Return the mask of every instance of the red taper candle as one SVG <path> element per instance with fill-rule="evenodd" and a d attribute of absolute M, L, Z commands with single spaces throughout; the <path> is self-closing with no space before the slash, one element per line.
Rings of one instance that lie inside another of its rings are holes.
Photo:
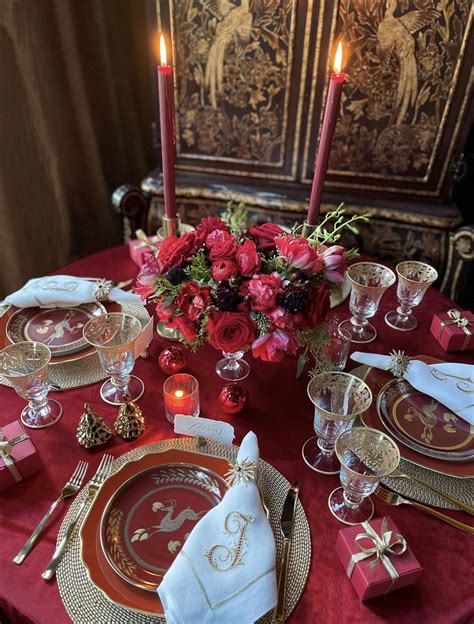
<path fill-rule="evenodd" d="M 342 62 L 342 45 L 340 41 L 335 55 L 334 68 L 334 72 L 330 76 L 327 98 L 319 144 L 316 156 L 316 160 L 311 193 L 309 205 L 307 223 L 310 225 L 317 225 L 319 220 L 321 201 L 325 177 L 327 169 L 332 141 L 339 111 L 340 101 L 342 91 L 345 78 L 345 74 L 341 72 Z"/>
<path fill-rule="evenodd" d="M 165 213 L 168 218 L 176 218 L 175 175 L 175 146 L 176 138 L 174 114 L 173 81 L 173 66 L 167 65 L 166 44 L 162 33 L 160 36 L 160 64 L 157 68 L 157 72 L 159 92 L 160 124 L 162 155 L 163 183 L 164 189 L 164 203 Z"/>

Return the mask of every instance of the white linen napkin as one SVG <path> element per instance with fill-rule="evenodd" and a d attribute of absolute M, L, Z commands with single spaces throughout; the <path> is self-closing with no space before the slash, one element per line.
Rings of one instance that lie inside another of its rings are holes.
<path fill-rule="evenodd" d="M 262 506 L 257 485 L 254 481 L 259 455 L 257 439 L 253 432 L 249 432 L 242 441 L 237 459 L 242 477 L 228 490 L 220 504 L 209 511 L 195 526 L 177 557 L 163 579 L 158 590 L 168 624 L 251 624 L 275 606 L 277 601 L 277 585 L 275 567 L 276 550 L 273 533 Z"/>
<path fill-rule="evenodd" d="M 474 425 L 474 365 L 458 363 L 440 363 L 429 365 L 416 359 L 409 362 L 403 376 L 414 388 L 437 400 L 461 418 Z M 394 362 L 393 356 L 355 352 L 350 356 L 354 361 L 384 370 L 391 370 Z"/>
<path fill-rule="evenodd" d="M 75 306 L 96 301 L 102 298 L 98 288 L 98 282 L 89 280 L 83 278 L 63 275 L 54 275 L 31 279 L 19 290 L 7 296 L 0 305 L 13 305 L 20 308 L 37 307 L 43 308 L 66 307 Z M 140 296 L 130 292 L 126 292 L 119 288 L 113 287 L 103 298 L 111 301 L 133 303 L 141 303 Z"/>

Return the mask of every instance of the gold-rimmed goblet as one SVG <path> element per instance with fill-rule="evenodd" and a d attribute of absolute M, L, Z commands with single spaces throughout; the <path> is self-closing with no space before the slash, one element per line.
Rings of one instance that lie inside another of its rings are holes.
<path fill-rule="evenodd" d="M 394 441 L 384 433 L 375 429 L 362 427 L 355 427 L 340 435 L 335 444 L 336 454 L 340 462 L 340 479 L 342 487 L 337 488 L 330 494 L 328 502 L 331 513 L 342 523 L 350 525 L 358 524 L 371 519 L 374 512 L 374 506 L 370 496 L 376 489 L 380 481 L 392 473 L 398 466 L 400 459 L 399 449 Z"/>
<path fill-rule="evenodd" d="M 412 308 L 418 306 L 421 302 L 426 292 L 433 282 L 438 278 L 438 274 L 436 270 L 428 264 L 417 261 L 404 261 L 396 265 L 396 272 L 398 276 L 397 294 L 397 298 L 400 305 L 396 310 L 388 312 L 385 316 L 385 322 L 391 327 L 399 331 L 411 331 L 415 329 L 418 324 L 417 320 L 412 313 Z"/>
<path fill-rule="evenodd" d="M 51 351 L 47 346 L 41 343 L 24 341 L 11 345 L 0 351 L 0 372 L 12 385 L 21 398 L 28 400 L 28 405 L 21 411 L 21 420 L 25 426 L 32 428 L 41 428 L 48 427 L 54 424 L 62 417 L 62 405 L 58 402 L 47 398 L 49 388 L 48 379 L 48 367 L 51 357 Z"/>
<path fill-rule="evenodd" d="M 126 400 L 135 401 L 143 395 L 144 389 L 143 381 L 137 377 L 130 375 L 135 363 L 134 344 L 141 331 L 141 325 L 138 319 L 130 314 L 120 313 L 108 313 L 92 319 L 84 326 L 84 336 L 88 343 L 94 346 L 97 352 L 103 369 L 111 377 L 102 386 L 100 390 L 101 399 L 110 404 L 119 405 Z"/>
<path fill-rule="evenodd" d="M 375 315 L 381 298 L 386 289 L 394 283 L 396 278 L 394 272 L 381 264 L 369 262 L 362 262 L 351 265 L 347 271 L 347 275 L 352 287 L 349 304 L 349 308 L 354 316 L 340 323 L 340 327 L 346 329 L 351 335 L 352 342 L 359 343 L 367 343 L 373 341 L 377 335 L 376 329 L 366 320 Z"/>
<path fill-rule="evenodd" d="M 302 449 L 303 458 L 310 468 L 324 474 L 338 474 L 340 467 L 339 462 L 334 452 L 336 440 L 341 433 L 352 427 L 355 418 L 370 407 L 372 400 L 372 392 L 365 382 L 352 374 L 340 372 L 325 372 L 314 376 L 308 384 L 308 395 L 314 406 L 314 430 L 317 435 L 306 441 Z"/>

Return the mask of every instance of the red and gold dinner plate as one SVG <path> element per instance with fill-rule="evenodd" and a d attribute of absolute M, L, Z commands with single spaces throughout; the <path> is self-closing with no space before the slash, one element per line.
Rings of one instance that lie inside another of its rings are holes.
<path fill-rule="evenodd" d="M 164 574 L 179 551 L 187 535 L 202 514 L 220 501 L 226 489 L 224 477 L 229 468 L 229 462 L 223 458 L 175 449 L 148 454 L 137 460 L 127 463 L 107 480 L 97 494 L 81 529 L 81 557 L 91 581 L 110 601 L 120 606 L 149 615 L 163 615 L 163 609 L 155 590 Z"/>
<path fill-rule="evenodd" d="M 0 319 L 0 349 L 12 344 L 26 340 L 45 343 L 50 349 L 52 354 L 51 365 L 79 360 L 95 352 L 95 348 L 88 344 L 83 337 L 83 326 L 93 317 L 109 312 L 118 312 L 122 310 L 120 304 L 113 302 L 100 303 L 96 302 L 75 307 L 65 308 L 18 308 L 11 305 Z"/>
<path fill-rule="evenodd" d="M 376 398 L 370 407 L 361 417 L 364 424 L 384 432 L 388 431 L 399 443 L 400 455 L 404 459 L 421 466 L 441 473 L 460 478 L 474 478 L 474 461 L 471 461 L 474 446 L 469 424 L 458 418 L 442 405 L 433 403 L 433 399 L 415 390 L 406 382 L 400 386 L 400 380 L 394 380 L 390 373 L 371 367 L 365 376 L 365 380 Z M 416 356 L 419 360 L 432 364 L 440 361 L 426 356 Z"/>

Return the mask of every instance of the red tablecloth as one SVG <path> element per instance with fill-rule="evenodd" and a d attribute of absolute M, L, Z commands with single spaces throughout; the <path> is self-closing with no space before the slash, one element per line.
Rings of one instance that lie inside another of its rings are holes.
<path fill-rule="evenodd" d="M 208 417 L 226 419 L 235 426 L 237 444 L 249 429 L 254 430 L 259 438 L 261 457 L 271 463 L 291 481 L 301 481 L 301 499 L 308 517 L 312 539 L 312 564 L 306 588 L 290 620 L 291 624 L 336 622 L 342 624 L 389 622 L 406 624 L 474 622 L 474 600 L 472 566 L 474 541 L 472 537 L 416 510 L 406 507 L 392 508 L 375 499 L 377 515 L 390 514 L 425 569 L 422 579 L 415 585 L 372 600 L 365 604 L 360 603 L 334 550 L 337 533 L 341 526 L 331 515 L 327 506 L 327 496 L 339 483 L 337 476 L 324 476 L 311 471 L 302 461 L 301 448 L 305 440 L 313 434 L 311 405 L 306 395 L 306 379 L 295 380 L 295 360 L 289 359 L 278 365 L 265 364 L 250 357 L 251 373 L 246 383 L 250 393 L 250 406 L 244 415 L 229 418 L 219 411 L 217 397 L 221 384 L 213 369 L 220 355 L 209 346 L 189 356 L 189 371 L 199 379 L 203 414 Z M 47 584 L 40 576 L 53 551 L 57 533 L 68 504 L 63 504 L 22 566 L 15 565 L 12 560 L 81 458 L 90 462 L 88 477 L 92 475 L 105 449 L 117 457 L 134 446 L 174 436 L 171 425 L 165 421 L 161 388 L 165 377 L 157 365 L 157 357 L 164 343 L 158 337 L 152 343 L 149 360 L 138 360 L 134 371 L 146 382 L 146 393 L 140 401 L 147 423 L 147 429 L 138 442 L 126 443 L 116 436 L 104 447 L 89 452 L 76 444 L 75 431 L 85 400 L 112 425 L 117 410 L 99 400 L 99 384 L 53 395 L 63 403 L 64 417 L 51 429 L 29 431 L 43 462 L 42 472 L 1 493 L 0 519 L 0 622 L 59 624 L 70 621 L 60 599 L 56 581 Z M 450 360 L 472 362 L 473 353 L 446 355 L 428 331 L 433 313 L 451 308 L 453 303 L 431 288 L 416 313 L 420 327 L 412 333 L 395 332 L 384 324 L 384 313 L 395 306 L 395 287 L 382 298 L 380 309 L 373 321 L 379 332 L 378 340 L 366 346 L 369 351 L 386 352 L 396 346 L 411 355 L 426 354 Z M 70 274 L 125 279 L 137 273 L 125 247 L 118 247 L 77 261 L 61 271 Z M 13 390 L 0 387 L 0 426 L 18 418 L 24 403 Z M 347 301 L 335 311 L 340 318 L 348 317 Z M 455 516 L 467 523 L 473 518 L 459 511 Z"/>

